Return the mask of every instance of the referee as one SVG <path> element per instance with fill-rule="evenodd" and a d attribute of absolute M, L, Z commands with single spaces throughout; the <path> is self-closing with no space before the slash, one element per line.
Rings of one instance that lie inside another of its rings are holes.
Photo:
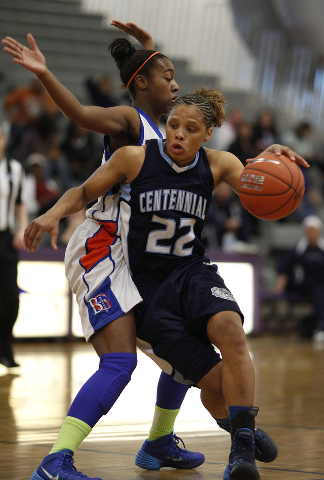
<path fill-rule="evenodd" d="M 13 328 L 18 315 L 19 303 L 19 290 L 17 282 L 18 250 L 24 248 L 23 235 L 28 223 L 28 215 L 26 207 L 23 202 L 24 171 L 21 164 L 15 160 L 8 160 L 4 155 L 7 140 L 0 126 L 0 363 L 9 368 L 19 366 L 15 361 L 11 345 Z"/>

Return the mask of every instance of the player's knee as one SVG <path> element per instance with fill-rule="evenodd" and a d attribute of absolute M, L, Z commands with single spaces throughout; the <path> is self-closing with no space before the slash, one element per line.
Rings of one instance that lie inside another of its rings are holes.
<path fill-rule="evenodd" d="M 213 398 L 217 398 L 217 399 L 223 396 L 223 392 L 221 383 L 216 380 L 215 381 L 211 381 L 207 384 L 205 384 L 203 390 L 202 388 L 202 392 L 208 393 L 208 394 L 213 396 Z"/>
<path fill-rule="evenodd" d="M 229 348 L 232 349 L 246 342 L 245 335 L 240 317 L 238 313 L 233 311 L 224 311 L 211 317 L 207 326 L 207 332 L 211 342 L 217 346 L 220 350 Z"/>
<path fill-rule="evenodd" d="M 106 354 L 101 357 L 99 369 L 109 370 L 111 378 L 111 382 L 107 384 L 107 388 L 102 395 L 100 401 L 101 408 L 103 409 L 104 413 L 107 413 L 111 408 L 120 394 L 131 380 L 131 376 L 137 365 L 137 358 L 135 354 L 129 353 L 114 353 L 112 354 Z M 111 395 L 111 391 L 115 391 L 115 395 Z"/>

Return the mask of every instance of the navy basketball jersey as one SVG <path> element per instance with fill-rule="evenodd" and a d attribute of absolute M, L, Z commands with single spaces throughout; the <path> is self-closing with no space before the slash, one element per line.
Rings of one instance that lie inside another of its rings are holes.
<path fill-rule="evenodd" d="M 159 275 L 166 275 L 175 268 L 195 259 L 201 259 L 205 251 L 201 241 L 201 233 L 203 228 L 205 216 L 210 205 L 214 185 L 214 181 L 204 148 L 200 148 L 194 160 L 188 167 L 178 167 L 163 151 L 164 142 L 160 140 L 151 140 L 147 142 L 145 159 L 140 172 L 134 181 L 127 185 L 123 185 L 121 193 L 122 236 L 124 255 L 134 279 L 140 274 Z"/>

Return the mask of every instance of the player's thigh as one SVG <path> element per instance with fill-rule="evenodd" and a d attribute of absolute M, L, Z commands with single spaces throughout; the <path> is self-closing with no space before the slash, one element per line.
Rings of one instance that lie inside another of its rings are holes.
<path fill-rule="evenodd" d="M 122 316 L 108 323 L 97 331 L 90 337 L 89 341 L 93 346 L 99 357 L 104 354 L 109 353 L 123 352 L 136 354 L 136 332 L 134 316 L 132 310 Z"/>
<path fill-rule="evenodd" d="M 183 293 L 183 299 L 182 303 L 183 309 L 183 314 L 186 319 L 187 328 L 190 333 L 197 335 L 205 340 L 208 339 L 212 341 L 207 334 L 207 324 L 211 318 L 216 314 L 227 311 L 236 312 L 243 322 L 243 316 L 237 303 L 231 292 L 226 286 L 223 279 L 218 273 L 217 266 L 209 264 L 202 263 L 197 265 L 189 272 Z"/>

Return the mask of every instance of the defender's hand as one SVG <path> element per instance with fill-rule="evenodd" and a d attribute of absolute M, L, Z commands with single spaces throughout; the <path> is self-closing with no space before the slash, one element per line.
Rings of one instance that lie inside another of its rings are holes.
<path fill-rule="evenodd" d="M 46 62 L 44 56 L 39 49 L 32 35 L 29 33 L 27 37 L 30 47 L 30 48 L 23 45 L 14 39 L 8 36 L 1 40 L 4 46 L 3 50 L 7 53 L 13 56 L 13 60 L 14 62 L 23 66 L 37 75 L 44 73 L 46 69 Z"/>
<path fill-rule="evenodd" d="M 129 22 L 125 24 L 125 23 L 115 20 L 111 21 L 111 25 L 136 38 L 145 50 L 154 50 L 154 43 L 150 33 L 133 23 Z"/>

